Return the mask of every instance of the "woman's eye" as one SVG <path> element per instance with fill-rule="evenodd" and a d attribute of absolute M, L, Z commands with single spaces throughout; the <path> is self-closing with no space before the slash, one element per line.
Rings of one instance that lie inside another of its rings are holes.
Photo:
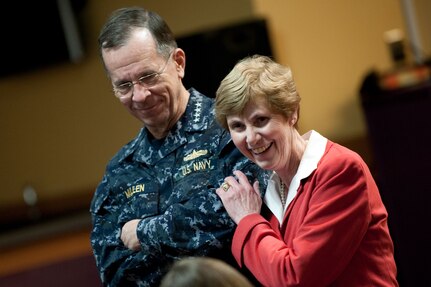
<path fill-rule="evenodd" d="M 264 126 L 268 123 L 269 119 L 268 117 L 258 117 L 255 122 L 256 126 L 260 127 Z"/>
<path fill-rule="evenodd" d="M 240 123 L 234 122 L 236 123 L 232 123 L 229 125 L 229 129 L 232 130 L 238 131 L 242 129 L 243 127 L 244 126 Z"/>

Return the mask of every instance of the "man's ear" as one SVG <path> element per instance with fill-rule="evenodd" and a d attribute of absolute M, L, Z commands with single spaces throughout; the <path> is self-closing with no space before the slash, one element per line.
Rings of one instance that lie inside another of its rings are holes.
<path fill-rule="evenodd" d="M 183 78 L 185 73 L 185 67 L 186 61 L 185 52 L 180 48 L 176 48 L 174 52 L 173 53 L 173 58 L 175 65 L 177 71 L 180 77 Z"/>

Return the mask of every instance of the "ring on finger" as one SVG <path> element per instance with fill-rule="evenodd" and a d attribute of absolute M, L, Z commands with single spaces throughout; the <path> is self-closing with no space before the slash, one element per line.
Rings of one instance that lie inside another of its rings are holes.
<path fill-rule="evenodd" d="M 221 187 L 226 193 L 227 191 L 230 187 L 230 186 L 227 182 L 223 182 L 221 185 Z"/>

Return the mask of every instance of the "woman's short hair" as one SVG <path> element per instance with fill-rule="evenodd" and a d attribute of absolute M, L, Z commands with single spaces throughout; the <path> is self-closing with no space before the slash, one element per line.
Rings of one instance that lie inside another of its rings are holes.
<path fill-rule="evenodd" d="M 296 85 L 290 68 L 277 63 L 267 56 L 255 55 L 240 60 L 230 72 L 222 81 L 216 93 L 216 101 L 215 108 L 217 121 L 225 128 L 228 129 L 226 117 L 230 115 L 239 115 L 243 112 L 246 105 L 251 102 L 257 102 L 257 100 L 264 99 L 271 111 L 282 115 L 289 119 L 296 112 L 299 119 L 299 104 L 301 99 L 296 89 Z"/>
<path fill-rule="evenodd" d="M 253 286 L 248 279 L 237 270 L 223 261 L 214 258 L 206 257 L 188 257 L 175 262 L 167 274 L 163 278 L 159 287 L 169 287 L 173 286 L 178 287 L 188 287 L 190 286 L 197 287 L 252 287 Z"/>

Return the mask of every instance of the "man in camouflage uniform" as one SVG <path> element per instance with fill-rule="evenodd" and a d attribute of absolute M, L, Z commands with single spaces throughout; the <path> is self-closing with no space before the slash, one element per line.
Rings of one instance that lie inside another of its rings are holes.
<path fill-rule="evenodd" d="M 131 114 L 143 122 L 144 126 L 137 137 L 121 149 L 109 163 L 104 176 L 95 193 L 91 206 L 93 225 L 91 242 L 102 281 L 105 286 L 157 286 L 173 261 L 185 256 L 211 256 L 231 261 L 230 242 L 235 226 L 225 211 L 215 191 L 225 177 L 231 175 L 234 170 L 241 170 L 246 173 L 250 180 L 264 182 L 264 174 L 235 148 L 227 131 L 218 126 L 214 119 L 213 100 L 204 96 L 192 88 L 187 91 L 182 83 L 185 65 L 185 52 L 178 47 L 168 26 L 157 14 L 138 8 L 128 8 L 115 11 L 101 31 L 99 41 L 102 59 L 113 86 L 115 95 Z"/>

